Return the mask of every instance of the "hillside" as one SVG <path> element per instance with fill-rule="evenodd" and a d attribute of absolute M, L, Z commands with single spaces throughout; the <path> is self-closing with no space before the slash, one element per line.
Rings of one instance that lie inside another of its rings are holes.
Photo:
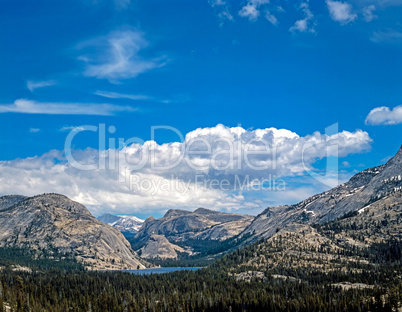
<path fill-rule="evenodd" d="M 284 227 L 268 238 L 255 243 L 225 257 L 222 261 L 228 273 L 240 280 L 266 279 L 268 277 L 298 281 L 309 280 L 311 276 L 328 275 L 335 286 L 348 288 L 352 287 L 371 288 L 377 287 L 380 279 L 386 279 L 391 286 L 396 286 L 401 279 L 402 270 L 402 192 L 394 192 L 369 205 L 358 211 L 344 216 L 336 220 L 325 223 L 312 225 L 300 223 L 289 223 Z M 376 271 L 380 268 L 387 270 L 381 273 Z M 366 278 L 361 277 L 366 273 Z"/>
<path fill-rule="evenodd" d="M 76 259 L 86 264 L 92 269 L 135 269 L 139 267 L 144 268 L 146 263 L 139 258 L 133 251 L 124 236 L 116 229 L 99 221 L 91 215 L 85 206 L 73 201 L 62 195 L 54 194 L 46 194 L 28 198 L 20 196 L 6 196 L 0 198 L 0 230 L 0 247 L 25 248 L 34 249 L 39 253 L 43 250 L 47 252 L 53 250 L 58 253 L 65 254 L 74 254 Z"/>
<path fill-rule="evenodd" d="M 223 246 L 225 242 L 241 233 L 252 221 L 254 217 L 235 214 L 231 214 L 214 211 L 203 208 L 199 208 L 193 212 L 182 210 L 169 210 L 161 219 L 155 219 L 152 217 L 146 219 L 143 225 L 137 234 L 130 240 L 134 249 L 140 252 L 146 250 L 147 252 L 141 255 L 150 259 L 176 259 L 180 257 L 180 254 L 188 255 L 200 254 L 207 251 L 212 246 Z M 159 236 L 158 240 L 154 240 L 154 235 Z M 166 238 L 162 240 L 160 236 Z M 170 251 L 175 250 L 180 253 Z M 158 242 L 161 243 L 158 247 Z"/>
<path fill-rule="evenodd" d="M 278 285 L 287 285 L 290 289 L 280 295 L 280 290 L 271 290 L 268 295 L 277 294 L 276 300 L 285 300 L 293 296 L 297 298 L 282 304 L 282 307 L 294 304 L 290 311 L 306 310 L 323 311 L 342 301 L 343 308 L 333 308 L 333 311 L 401 311 L 402 267 L 402 192 L 394 192 L 364 208 L 333 221 L 314 225 L 299 223 L 290 223 L 268 238 L 261 240 L 227 255 L 211 266 L 218 271 L 225 271 L 229 278 L 233 278 L 239 283 L 244 282 L 249 284 L 251 288 L 258 284 L 262 287 L 268 284 L 278 287 Z M 301 291 L 314 285 L 318 287 L 313 293 L 307 293 L 308 298 L 312 298 L 324 288 L 328 302 L 314 308 L 312 304 L 303 305 L 301 302 L 307 298 L 300 296 Z M 353 293 L 353 297 L 344 301 L 334 298 L 338 295 L 345 296 Z M 353 307 L 347 305 L 360 304 Z"/>
<path fill-rule="evenodd" d="M 241 235 L 252 235 L 254 241 L 262 237 L 267 238 L 275 234 L 277 230 L 284 228 L 288 224 L 293 223 L 318 224 L 322 224 L 339 218 L 348 214 L 352 214 L 376 202 L 380 202 L 388 196 L 402 191 L 402 146 L 395 156 L 384 165 L 362 171 L 351 178 L 348 182 L 323 193 L 313 196 L 295 205 L 291 205 L 268 208 L 255 218 L 255 219 L 244 231 Z"/>

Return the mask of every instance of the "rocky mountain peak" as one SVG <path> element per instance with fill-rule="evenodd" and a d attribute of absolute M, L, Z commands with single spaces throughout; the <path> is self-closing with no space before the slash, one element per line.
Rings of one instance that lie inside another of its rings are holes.
<path fill-rule="evenodd" d="M 114 227 L 120 231 L 124 236 L 129 237 L 130 237 L 136 234 L 141 227 L 144 222 L 145 221 L 135 216 L 125 215 L 114 215 L 107 213 L 106 213 L 99 217 L 98 216 L 98 220 L 104 223 L 106 223 Z"/>
<path fill-rule="evenodd" d="M 402 146 L 395 156 L 389 160 L 386 164 L 365 170 L 355 175 L 346 183 L 320 194 L 315 195 L 299 203 L 290 206 L 276 207 L 271 207 L 267 209 L 257 217 L 249 227 L 244 230 L 243 234 L 253 234 L 256 236 L 270 237 L 278 230 L 289 224 L 296 222 L 311 224 L 317 223 L 321 224 L 361 211 L 370 206 L 374 203 L 379 202 L 394 194 L 400 194 L 402 191 Z"/>
<path fill-rule="evenodd" d="M 27 198 L 26 196 L 18 195 L 8 195 L 0 197 L 0 211 L 6 209 L 7 209 L 14 205 L 19 203 Z"/>
<path fill-rule="evenodd" d="M 146 217 L 145 223 L 148 223 L 153 221 L 156 219 L 152 216 L 151 216 L 147 218 Z"/>
<path fill-rule="evenodd" d="M 116 229 L 99 221 L 89 212 L 85 206 L 71 200 L 67 196 L 56 194 L 44 194 L 23 199 L 19 198 L 16 203 L 0 211 L 0 246 L 23 248 L 29 248 L 35 250 L 54 250 L 63 254 L 73 254 L 78 260 L 87 264 L 93 269 L 111 270 L 116 269 L 135 269 L 139 266 L 143 268 L 145 263 L 138 258 L 123 235 Z M 7 202 L 3 199 L 3 203 Z"/>
<path fill-rule="evenodd" d="M 76 214 L 87 217 L 92 215 L 85 206 L 68 198 L 67 196 L 59 194 L 52 193 L 48 194 L 44 194 L 31 197 L 26 199 L 20 203 L 21 206 L 26 207 L 35 207 L 36 209 L 47 210 L 48 212 L 60 214 L 61 213 Z"/>
<path fill-rule="evenodd" d="M 205 215 L 215 214 L 219 213 L 219 212 L 204 208 L 200 208 L 202 207 L 199 208 L 194 211 L 194 214 L 198 214 Z"/>
<path fill-rule="evenodd" d="M 189 211 L 177 209 L 171 209 L 167 211 L 163 218 L 166 218 L 175 217 L 187 215 L 192 213 Z"/>
<path fill-rule="evenodd" d="M 111 213 L 105 213 L 98 217 L 98 220 L 104 223 L 110 224 L 116 222 L 120 219 L 118 216 L 110 214 Z"/>

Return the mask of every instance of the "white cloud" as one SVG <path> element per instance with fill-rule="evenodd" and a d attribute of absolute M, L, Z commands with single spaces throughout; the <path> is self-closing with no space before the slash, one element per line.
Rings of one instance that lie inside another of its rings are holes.
<path fill-rule="evenodd" d="M 357 19 L 357 15 L 354 13 L 352 13 L 353 8 L 352 5 L 346 2 L 327 0 L 326 1 L 326 2 L 330 15 L 333 20 L 338 22 L 342 25 L 345 25 Z"/>
<path fill-rule="evenodd" d="M 31 133 L 37 133 L 41 131 L 39 128 L 30 128 L 29 131 Z"/>
<path fill-rule="evenodd" d="M 307 21 L 306 19 L 300 19 L 302 20 L 297 20 L 294 25 L 289 30 L 292 32 L 298 31 L 301 32 L 306 32 L 308 30 L 308 26 Z"/>
<path fill-rule="evenodd" d="M 315 33 L 315 25 L 314 16 L 310 9 L 309 8 L 309 4 L 306 2 L 300 5 L 300 9 L 304 12 L 305 16 L 304 19 L 297 20 L 293 26 L 289 29 L 292 33 L 297 31 L 302 32 L 308 32 Z"/>
<path fill-rule="evenodd" d="M 382 106 L 384 107 L 379 107 L 372 110 L 370 112 L 365 121 L 366 125 L 394 125 L 401 124 L 402 122 L 402 105 L 401 105 L 391 109 L 388 107 Z"/>
<path fill-rule="evenodd" d="M 113 92 L 106 91 L 102 91 L 98 90 L 99 91 L 94 92 L 94 94 L 105 98 L 114 99 L 127 99 L 135 101 L 146 101 L 162 103 L 166 104 L 177 103 L 185 102 L 189 100 L 189 97 L 183 94 L 176 96 L 172 99 L 160 99 L 145 95 L 137 94 L 129 94 Z"/>
<path fill-rule="evenodd" d="M 28 80 L 27 83 L 27 88 L 32 92 L 37 89 L 56 85 L 57 83 L 57 82 L 53 80 L 49 80 L 39 81 Z"/>
<path fill-rule="evenodd" d="M 94 92 L 94 94 L 102 97 L 114 99 L 121 99 L 140 100 L 150 100 L 153 98 L 145 95 L 128 94 L 124 94 L 120 93 L 106 91 L 102 91 L 98 90 L 99 91 Z"/>
<path fill-rule="evenodd" d="M 402 32 L 397 31 L 392 29 L 389 29 L 385 31 L 379 31 L 373 32 L 372 36 L 370 38 L 371 41 L 377 43 L 401 43 L 402 41 Z"/>
<path fill-rule="evenodd" d="M 249 3 L 246 6 L 242 7 L 243 8 L 239 11 L 239 15 L 242 17 L 246 17 L 251 21 L 255 21 L 259 17 L 260 13 L 256 6 Z"/>
<path fill-rule="evenodd" d="M 78 131 L 84 131 L 85 129 L 84 127 L 76 126 L 65 126 L 59 129 L 60 132 L 73 131 L 71 130 Z"/>
<path fill-rule="evenodd" d="M 256 21 L 260 15 L 260 11 L 259 8 L 264 5 L 269 3 L 271 1 L 267 0 L 250 0 L 246 5 L 242 7 L 238 14 L 239 14 L 239 16 L 247 18 L 251 21 Z M 271 14 L 267 15 L 269 16 L 265 16 L 268 18 L 268 17 L 272 20 Z"/>
<path fill-rule="evenodd" d="M 265 16 L 266 18 L 271 24 L 276 25 L 278 24 L 278 21 L 276 17 L 267 10 Z"/>
<path fill-rule="evenodd" d="M 370 5 L 368 6 L 363 8 L 363 16 L 366 22 L 370 22 L 375 19 L 379 17 L 375 15 L 374 12 L 376 8 L 375 5 Z"/>
<path fill-rule="evenodd" d="M 209 0 L 209 2 L 211 6 L 215 11 L 218 18 L 220 22 L 220 26 L 222 27 L 225 21 L 234 21 L 234 19 L 230 11 L 230 7 L 229 2 L 222 0 Z"/>
<path fill-rule="evenodd" d="M 401 6 L 402 4 L 402 0 L 358 0 L 359 4 L 363 4 L 365 5 L 369 4 L 370 5 L 374 5 L 377 7 L 384 7 L 397 6 Z"/>
<path fill-rule="evenodd" d="M 79 103 L 69 103 L 47 102 L 40 102 L 24 99 L 18 99 L 12 104 L 6 104 L 0 105 L 0 113 L 14 113 L 37 114 L 64 115 L 113 115 L 119 112 L 131 112 L 139 110 L 128 106 L 120 106 L 108 104 Z"/>
<path fill-rule="evenodd" d="M 318 133 L 302 137 L 289 130 L 272 128 L 249 130 L 238 127 L 230 128 L 220 125 L 210 128 L 200 128 L 186 134 L 183 143 L 177 142 L 158 144 L 154 141 L 130 144 L 120 149 L 113 148 L 101 152 L 91 149 L 73 151 L 72 156 L 77 163 L 70 160 L 60 151 L 51 151 L 39 157 L 0 162 L 0 194 L 17 193 L 31 195 L 47 192 L 55 192 L 62 193 L 89 206 L 93 213 L 98 214 L 108 211 L 119 213 L 162 213 L 169 208 L 191 208 L 202 207 L 233 211 L 238 210 L 244 213 L 252 211 L 259 212 L 268 204 L 280 204 L 304 196 L 291 181 L 299 179 L 313 187 L 307 193 L 312 194 L 316 191 L 320 191 L 325 187 L 306 174 L 306 168 L 312 169 L 317 159 L 336 155 L 333 144 L 338 144 L 340 157 L 370 149 L 371 140 L 368 134 L 360 130 L 353 132 L 345 131 L 329 136 Z M 240 190 L 240 184 L 255 185 L 255 179 L 281 185 L 280 179 L 287 181 L 286 189 L 265 189 L 258 191 L 251 189 Z M 328 183 L 335 184 L 340 181 L 331 175 L 327 177 Z M 85 166 L 94 165 L 93 170 L 82 170 L 91 168 L 79 168 L 78 163 Z M 80 136 L 79 129 L 73 133 Z M 170 167 L 178 159 L 182 160 Z M 145 162 L 138 166 L 145 158 Z"/>
<path fill-rule="evenodd" d="M 144 38 L 143 32 L 128 30 L 126 31 L 116 31 L 111 33 L 107 36 L 94 39 L 83 43 L 78 46 L 79 49 L 95 48 L 92 54 L 79 56 L 79 60 L 83 61 L 87 64 L 83 75 L 90 77 L 95 77 L 99 79 L 106 79 L 112 82 L 116 83 L 124 79 L 128 79 L 136 77 L 140 74 L 165 65 L 162 58 L 150 59 L 146 59 L 140 56 L 139 52 L 148 46 L 148 42 Z"/>

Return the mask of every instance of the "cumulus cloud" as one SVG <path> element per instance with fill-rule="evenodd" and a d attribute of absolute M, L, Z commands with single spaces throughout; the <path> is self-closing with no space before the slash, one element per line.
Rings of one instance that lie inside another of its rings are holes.
<path fill-rule="evenodd" d="M 239 12 L 238 11 L 239 16 L 247 18 L 251 21 L 256 21 L 260 15 L 260 11 L 262 7 L 270 2 L 269 0 L 250 0 L 247 4 L 243 6 Z M 269 22 L 270 21 L 273 24 L 277 24 L 277 21 L 275 17 L 267 10 L 266 9 L 266 14 L 265 16 Z"/>
<path fill-rule="evenodd" d="M 401 105 L 391 109 L 388 107 L 382 106 L 384 107 L 373 108 L 375 109 L 371 110 L 365 121 L 366 125 L 394 125 L 401 124 L 402 122 L 402 105 Z"/>
<path fill-rule="evenodd" d="M 357 19 L 357 15 L 354 13 L 352 13 L 353 9 L 352 5 L 346 2 L 327 0 L 326 1 L 327 7 L 329 11 L 330 15 L 333 20 L 338 22 L 342 25 L 345 25 Z"/>
<path fill-rule="evenodd" d="M 107 36 L 98 38 L 81 43 L 78 47 L 80 49 L 92 49 L 92 53 L 80 56 L 79 59 L 87 64 L 83 74 L 88 77 L 94 77 L 100 79 L 106 79 L 112 82 L 116 83 L 124 79 L 128 79 L 136 77 L 140 74 L 165 65 L 165 63 L 162 58 L 146 59 L 140 56 L 139 53 L 148 46 L 148 42 L 144 39 L 144 34 L 138 31 L 126 30 L 128 31 L 116 31 L 111 33 Z"/>
<path fill-rule="evenodd" d="M 292 32 L 297 32 L 295 31 L 302 32 L 308 32 L 315 33 L 315 25 L 314 16 L 310 9 L 309 10 L 309 6 L 308 2 L 305 2 L 300 5 L 300 9 L 304 12 L 305 17 L 303 19 L 297 20 L 293 26 L 289 29 Z"/>
<path fill-rule="evenodd" d="M 255 21 L 259 17 L 260 13 L 258 9 L 257 10 L 257 6 L 250 3 L 249 3 L 243 7 L 242 8 L 239 12 L 239 15 L 242 17 L 246 17 L 251 21 Z"/>
<path fill-rule="evenodd" d="M 127 106 L 121 106 L 109 104 L 78 103 L 43 102 L 39 102 L 25 99 L 18 99 L 12 104 L 6 104 L 0 105 L 0 113 L 13 113 L 36 114 L 63 115 L 113 115 L 119 112 L 135 112 L 137 109 Z"/>
<path fill-rule="evenodd" d="M 57 84 L 57 82 L 53 80 L 49 80 L 39 81 L 28 80 L 27 83 L 27 88 L 32 92 L 37 89 L 40 88 L 42 88 L 52 86 Z"/>
<path fill-rule="evenodd" d="M 46 192 L 55 192 L 62 193 L 89 206 L 92 212 L 98 214 L 107 211 L 113 211 L 117 213 L 154 212 L 162 213 L 168 208 L 190 208 L 203 207 L 231 211 L 241 209 L 245 213 L 262 209 L 272 200 L 277 204 L 284 203 L 286 196 L 297 193 L 296 189 L 287 184 L 286 179 L 294 180 L 299 178 L 312 184 L 319 183 L 311 177 L 306 176 L 306 170 L 314 170 L 314 164 L 318 159 L 338 155 L 342 157 L 369 149 L 371 140 L 368 134 L 360 130 L 353 132 L 343 131 L 329 136 L 318 132 L 303 137 L 289 130 L 273 128 L 246 130 L 241 127 L 228 127 L 221 125 L 209 128 L 200 128 L 186 134 L 181 142 L 158 144 L 154 141 L 143 142 L 137 138 L 128 139 L 118 148 L 112 147 L 101 151 L 89 148 L 85 150 L 71 150 L 67 143 L 65 151 L 51 151 L 39 157 L 0 162 L 0 194 L 17 193 L 31 195 Z M 70 142 L 86 128 L 77 128 L 69 133 L 66 142 Z M 326 177 L 329 183 L 339 183 L 332 174 Z M 322 184 L 320 189 L 315 188 L 310 190 L 311 194 L 323 188 Z"/>

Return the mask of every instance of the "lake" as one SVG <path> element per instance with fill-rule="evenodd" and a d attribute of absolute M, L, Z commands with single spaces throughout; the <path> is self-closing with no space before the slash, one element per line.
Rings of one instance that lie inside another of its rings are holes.
<path fill-rule="evenodd" d="M 163 267 L 159 268 L 154 268 L 139 270 L 131 270 L 123 271 L 130 273 L 140 275 L 159 274 L 171 273 L 171 272 L 188 270 L 191 271 L 195 271 L 200 269 L 202 268 L 188 267 Z"/>

